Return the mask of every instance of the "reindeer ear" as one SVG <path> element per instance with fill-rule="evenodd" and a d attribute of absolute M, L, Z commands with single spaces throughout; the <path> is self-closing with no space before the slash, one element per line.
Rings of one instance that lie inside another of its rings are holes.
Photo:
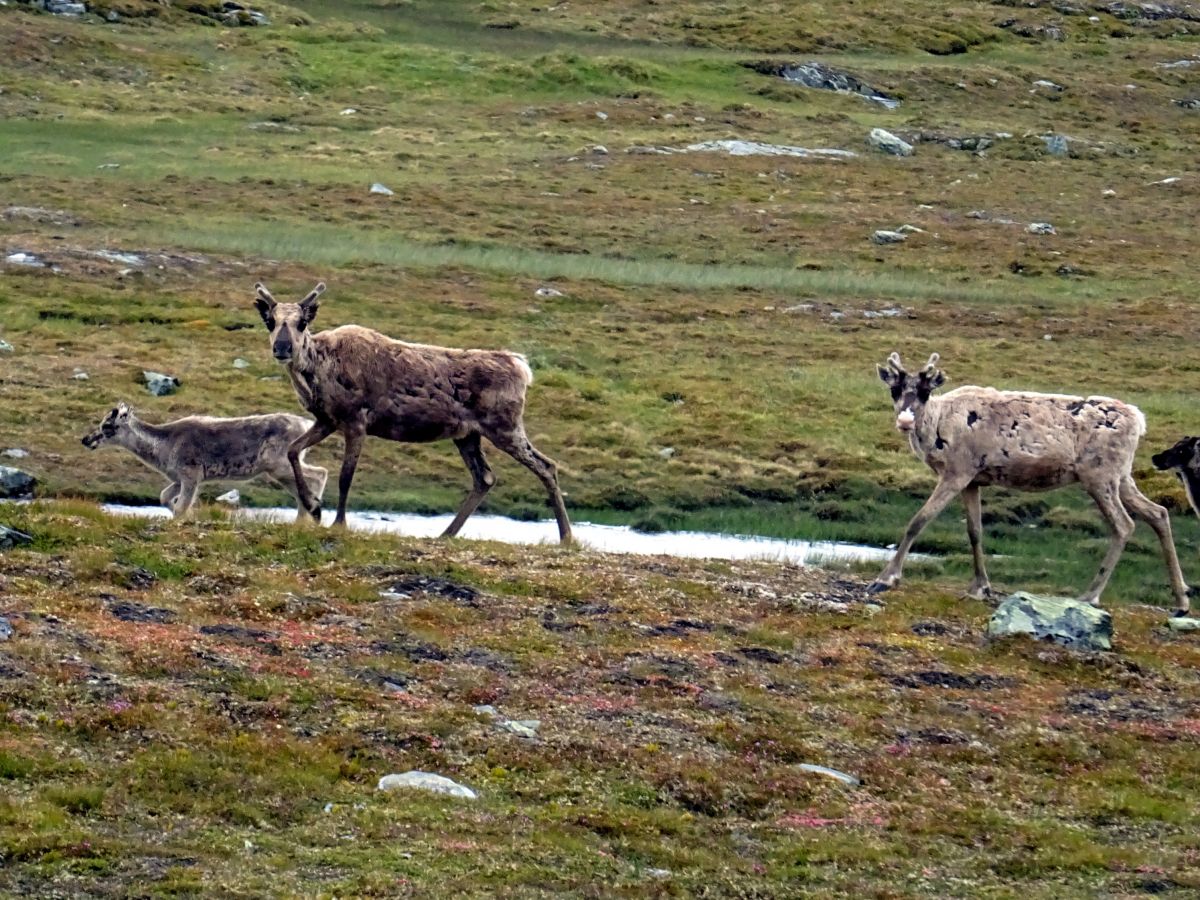
<path fill-rule="evenodd" d="M 943 385 L 947 381 L 945 374 L 940 370 L 935 370 L 931 375 L 927 376 L 928 385 L 930 390 L 933 390 Z"/>
<path fill-rule="evenodd" d="M 322 282 L 316 285 L 312 291 L 300 302 L 301 316 L 300 324 L 302 329 L 307 327 L 315 318 L 319 309 L 319 303 L 318 299 L 326 288 L 325 284 Z"/>
<path fill-rule="evenodd" d="M 899 376 L 893 370 L 877 364 L 876 368 L 880 378 L 886 385 L 893 386 L 896 382 Z"/>

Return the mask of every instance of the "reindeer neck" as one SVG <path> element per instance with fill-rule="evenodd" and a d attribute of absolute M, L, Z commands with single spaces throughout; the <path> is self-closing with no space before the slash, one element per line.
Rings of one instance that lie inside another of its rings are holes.
<path fill-rule="evenodd" d="M 316 367 L 316 355 L 311 336 L 305 334 L 305 339 L 299 342 L 295 347 L 292 358 L 287 365 L 289 369 L 298 374 L 303 373 L 312 373 Z"/>
<path fill-rule="evenodd" d="M 127 429 L 119 435 L 118 442 L 144 462 L 151 465 L 158 459 L 163 444 L 169 433 L 166 428 L 139 420 L 130 415 L 127 425 Z"/>

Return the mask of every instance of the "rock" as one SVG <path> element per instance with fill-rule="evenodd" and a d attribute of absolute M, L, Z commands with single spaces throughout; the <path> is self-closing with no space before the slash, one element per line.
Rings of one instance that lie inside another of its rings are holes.
<path fill-rule="evenodd" d="M 860 784 L 860 779 L 855 776 L 833 769 L 819 765 L 805 763 L 798 766 L 799 770 L 823 775 L 851 786 L 856 786 Z"/>
<path fill-rule="evenodd" d="M 683 152 L 724 152 L 734 156 L 750 156 L 754 155 L 775 156 L 841 158 L 852 158 L 858 156 L 853 151 L 820 148 L 814 149 L 785 145 L 775 145 L 743 140 L 715 140 L 689 145 L 683 148 Z"/>
<path fill-rule="evenodd" d="M 43 0 L 39 5 L 47 12 L 55 15 L 76 16 L 83 15 L 86 11 L 86 5 L 81 2 L 65 2 L 65 0 Z"/>
<path fill-rule="evenodd" d="M 1057 134 L 1041 135 L 1041 140 L 1045 143 L 1047 152 L 1051 155 L 1056 156 L 1064 156 L 1068 155 L 1069 147 L 1069 141 L 1065 136 Z"/>
<path fill-rule="evenodd" d="M 871 147 L 887 154 L 906 157 L 913 155 L 914 149 L 912 145 L 904 141 L 895 135 L 881 128 L 873 128 L 867 138 L 867 142 Z"/>
<path fill-rule="evenodd" d="M 14 547 L 31 543 L 33 539 L 32 536 L 18 530 L 7 527 L 9 526 L 0 525 L 0 549 L 11 549 Z"/>
<path fill-rule="evenodd" d="M 345 108 L 340 111 L 339 115 L 346 116 L 350 116 L 358 114 L 358 110 L 354 108 Z"/>
<path fill-rule="evenodd" d="M 9 264 L 33 267 L 43 267 L 47 265 L 44 260 L 34 254 L 22 251 L 18 251 L 5 256 L 5 262 Z"/>
<path fill-rule="evenodd" d="M 86 372 L 82 370 L 77 368 L 74 372 L 72 376 L 73 379 L 79 381 L 85 381 L 89 380 L 89 376 Z"/>
<path fill-rule="evenodd" d="M 890 109 L 895 109 L 901 104 L 900 100 L 868 85 L 849 73 L 829 67 L 816 61 L 807 63 L 782 65 L 771 62 L 759 62 L 745 64 L 761 74 L 780 76 L 787 81 L 811 88 L 858 95 Z"/>
<path fill-rule="evenodd" d="M 1188 632 L 1200 630 L 1200 619 L 1184 616 L 1169 618 L 1167 622 L 1167 627 L 1174 631 L 1181 632 Z"/>
<path fill-rule="evenodd" d="M 502 720 L 498 724 L 501 728 L 523 737 L 532 739 L 537 737 L 537 731 L 540 726 L 540 720 Z"/>
<path fill-rule="evenodd" d="M 5 220 L 10 221 L 20 220 L 46 224 L 77 226 L 81 224 L 79 220 L 64 210 L 54 210 L 38 207 L 8 206 L 0 214 Z"/>
<path fill-rule="evenodd" d="M 907 235 L 917 233 L 921 234 L 925 233 L 924 229 L 908 224 L 903 224 L 894 230 L 898 233 Z"/>
<path fill-rule="evenodd" d="M 602 111 L 596 111 L 595 116 L 598 120 L 605 121 L 609 118 L 608 114 Z"/>
<path fill-rule="evenodd" d="M 6 641 L 10 639 L 13 633 L 13 629 L 8 619 L 4 617 L 0 617 L 0 642 Z"/>
<path fill-rule="evenodd" d="M 1017 592 L 1005 598 L 989 620 L 987 634 L 991 638 L 1022 634 L 1041 640 L 1049 640 L 1067 647 L 1084 650 L 1110 650 L 1113 632 L 1112 617 L 1108 612 L 1070 598 L 1035 595 L 1024 592 Z"/>
<path fill-rule="evenodd" d="M 675 447 L 665 447 L 660 449 L 657 453 L 659 457 L 665 460 L 671 459 L 676 453 Z"/>
<path fill-rule="evenodd" d="M 249 368 L 250 364 L 246 359 L 238 357 L 234 359 L 232 364 L 235 369 L 243 370 Z"/>
<path fill-rule="evenodd" d="M 240 502 L 240 493 L 237 489 L 233 489 L 215 498 L 217 502 L 233 506 L 237 506 Z"/>
<path fill-rule="evenodd" d="M 36 486 L 37 480 L 32 476 L 21 470 L 6 466 L 0 466 L 0 498 L 10 498 L 19 497 L 31 494 Z"/>
<path fill-rule="evenodd" d="M 1200 110 L 1200 97 L 1193 97 L 1191 98 L 1177 99 L 1172 102 L 1183 109 Z"/>
<path fill-rule="evenodd" d="M 406 788 L 417 789 L 467 799 L 476 799 L 477 793 L 469 788 L 443 776 L 414 770 L 401 774 L 392 774 L 382 777 L 378 783 L 377 790 L 388 791 Z"/>
<path fill-rule="evenodd" d="M 1036 88 L 1045 88 L 1055 92 L 1060 92 L 1064 90 L 1063 86 L 1057 84 L 1051 81 L 1044 79 L 1034 80 L 1033 84 L 1036 92 Z"/>
<path fill-rule="evenodd" d="M 1112 198 L 1117 196 L 1117 192 L 1112 189 L 1105 189 L 1102 193 L 1102 197 L 1107 198 Z"/>
<path fill-rule="evenodd" d="M 29 456 L 28 451 L 18 448 L 10 448 L 3 451 L 2 455 L 6 457 L 19 459 Z"/>
<path fill-rule="evenodd" d="M 1038 235 L 1055 235 L 1056 231 L 1053 225 L 1049 223 L 1035 222 L 1029 224 L 1026 229 L 1027 233 Z"/>
<path fill-rule="evenodd" d="M 14 352 L 14 348 L 12 344 L 0 338 L 0 352 L 9 353 Z"/>
<path fill-rule="evenodd" d="M 647 878 L 660 879 L 670 878 L 673 874 L 672 870 L 661 868 L 647 868 L 643 871 Z"/>
<path fill-rule="evenodd" d="M 143 375 L 148 391 L 155 396 L 164 396 L 172 394 L 182 385 L 179 378 L 161 373 L 150 371 L 144 371 Z"/>
<path fill-rule="evenodd" d="M 876 230 L 871 237 L 872 242 L 880 245 L 901 243 L 907 240 L 907 235 L 898 231 L 882 230 Z"/>
<path fill-rule="evenodd" d="M 557 298 L 562 297 L 565 295 L 556 289 L 548 287 L 540 287 L 534 291 L 535 296 L 543 299 L 550 298 Z"/>
<path fill-rule="evenodd" d="M 394 195 L 395 192 L 381 183 L 377 182 L 370 185 L 369 193 L 390 196 Z"/>
<path fill-rule="evenodd" d="M 493 718 L 497 716 L 498 712 L 494 705 L 488 704 L 480 704 L 472 707 L 472 711 L 477 714 L 487 716 Z"/>

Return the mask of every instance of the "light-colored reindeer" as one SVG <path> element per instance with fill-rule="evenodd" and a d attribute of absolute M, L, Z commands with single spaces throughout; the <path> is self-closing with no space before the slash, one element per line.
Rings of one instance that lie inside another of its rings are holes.
<path fill-rule="evenodd" d="M 289 446 L 309 431 L 312 421 L 300 416 L 282 413 L 233 418 L 192 416 L 157 425 L 142 421 L 125 402 L 121 402 L 104 417 L 96 430 L 82 438 L 82 443 L 92 450 L 109 441 L 130 451 L 143 463 L 167 477 L 171 483 L 160 493 L 160 502 L 177 517 L 183 517 L 192 507 L 201 483 L 212 480 L 245 480 L 261 475 L 270 482 L 287 490 L 299 499 L 293 467 L 288 457 Z M 301 458 L 299 472 L 309 492 L 319 499 L 323 494 L 328 474 L 324 468 L 306 465 Z M 300 505 L 298 515 L 304 515 L 305 506 Z"/>
<path fill-rule="evenodd" d="M 307 494 L 298 466 L 299 454 L 337 431 L 344 436 L 345 450 L 339 480 L 339 498 L 335 525 L 344 525 L 348 494 L 366 436 L 402 442 L 453 440 L 472 476 L 473 487 L 442 536 L 455 536 L 492 487 L 496 479 L 483 454 L 482 437 L 532 471 L 545 486 L 555 515 L 562 544 L 571 542 L 571 526 L 557 481 L 556 464 L 533 446 L 526 435 L 523 420 L 526 392 L 534 377 L 523 355 L 507 351 L 450 348 L 402 342 L 354 324 L 315 333 L 310 331 L 325 284 L 319 284 L 299 303 L 277 303 L 265 286 L 257 283 L 255 304 L 269 332 L 273 356 L 285 366 L 301 403 L 317 420 L 310 430 L 293 443 L 290 451 L 302 504 L 319 520 L 320 503 Z"/>
<path fill-rule="evenodd" d="M 1096 503 L 1113 534 L 1096 577 L 1080 599 L 1096 605 L 1135 526 L 1131 514 L 1147 522 L 1159 538 L 1180 615 L 1189 609 L 1189 592 L 1178 563 L 1167 510 L 1145 497 L 1133 482 L 1132 467 L 1137 446 L 1146 429 L 1145 418 L 1135 406 L 1107 397 L 1087 397 L 997 390 L 989 387 L 964 386 L 936 398 L 930 395 L 946 381 L 935 352 L 918 374 L 906 373 L 896 352 L 877 371 L 892 393 L 897 428 L 908 436 L 912 449 L 939 477 L 933 492 L 909 524 L 893 558 L 870 587 L 871 592 L 885 591 L 899 582 L 905 557 L 920 532 L 960 493 L 963 499 L 975 573 L 967 594 L 977 598 L 991 594 L 982 547 L 980 486 L 995 485 L 1038 492 L 1078 482 Z"/>

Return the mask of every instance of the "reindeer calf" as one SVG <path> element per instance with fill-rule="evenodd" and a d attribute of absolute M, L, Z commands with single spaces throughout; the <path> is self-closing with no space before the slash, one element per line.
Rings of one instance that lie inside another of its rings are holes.
<path fill-rule="evenodd" d="M 160 502 L 177 517 L 184 516 L 193 505 L 200 485 L 208 480 L 245 480 L 261 475 L 271 483 L 284 488 L 300 500 L 288 452 L 291 444 L 309 431 L 313 423 L 300 416 L 282 413 L 233 418 L 192 416 L 157 425 L 140 420 L 123 401 L 105 416 L 96 430 L 82 438 L 82 443 L 92 450 L 109 441 L 130 451 L 143 463 L 167 477 L 171 483 L 160 493 Z M 323 493 L 328 473 L 324 468 L 306 465 L 301 461 L 301 473 L 308 490 L 319 498 Z M 304 513 L 304 505 L 299 505 L 298 517 Z"/>
<path fill-rule="evenodd" d="M 1167 511 L 1144 496 L 1133 483 L 1132 467 L 1137 445 L 1146 430 L 1144 417 L 1136 407 L 1111 398 L 1006 391 L 974 386 L 961 387 L 937 398 L 930 395 L 946 381 L 935 352 L 920 373 L 906 373 L 896 352 L 877 371 L 890 389 L 896 415 L 895 426 L 908 436 L 912 449 L 939 477 L 934 491 L 909 524 L 892 560 L 869 588 L 872 592 L 887 590 L 899 581 L 904 560 L 920 531 L 961 493 L 976 573 L 967 594 L 980 598 L 991 593 L 982 550 L 980 486 L 996 485 L 1027 490 L 1046 490 L 1078 482 L 1096 503 L 1112 532 L 1111 542 L 1093 582 L 1080 599 L 1096 605 L 1135 526 L 1131 514 L 1147 522 L 1159 538 L 1180 615 L 1189 609 L 1188 589 L 1178 563 Z"/>

